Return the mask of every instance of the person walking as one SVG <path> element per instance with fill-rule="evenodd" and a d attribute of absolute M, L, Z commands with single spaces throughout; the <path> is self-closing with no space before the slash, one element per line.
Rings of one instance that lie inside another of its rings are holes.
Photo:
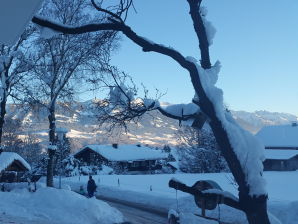
<path fill-rule="evenodd" d="M 94 180 L 93 180 L 91 175 L 90 174 L 89 179 L 87 186 L 88 195 L 90 198 L 94 196 L 94 192 L 95 192 L 97 187 Z"/>

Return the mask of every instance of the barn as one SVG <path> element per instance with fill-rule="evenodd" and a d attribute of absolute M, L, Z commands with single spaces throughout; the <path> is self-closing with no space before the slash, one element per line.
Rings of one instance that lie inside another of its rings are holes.
<path fill-rule="evenodd" d="M 0 182 L 18 182 L 22 181 L 22 177 L 25 173 L 31 169 L 30 165 L 19 155 L 17 153 L 11 152 L 4 152 L 0 151 Z"/>
<path fill-rule="evenodd" d="M 120 171 L 149 171 L 158 169 L 162 169 L 158 161 L 166 159 L 168 155 L 159 150 L 152 149 L 148 147 L 139 145 L 123 145 L 114 144 L 110 145 L 88 145 L 84 147 L 76 153 L 73 156 L 83 162 L 87 165 L 98 165 L 96 166 L 104 165 L 116 168 Z"/>
<path fill-rule="evenodd" d="M 279 149 L 272 150 L 268 149 L 266 150 L 265 151 L 265 155 L 264 168 L 265 171 L 293 171 L 298 169 L 298 150 L 284 150 L 286 149 L 278 150 Z"/>

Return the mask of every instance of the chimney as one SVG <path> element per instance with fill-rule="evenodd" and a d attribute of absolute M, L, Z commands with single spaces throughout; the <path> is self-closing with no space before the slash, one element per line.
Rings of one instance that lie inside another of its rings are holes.
<path fill-rule="evenodd" d="M 118 144 L 117 143 L 113 143 L 112 146 L 113 148 L 117 149 L 118 148 Z"/>

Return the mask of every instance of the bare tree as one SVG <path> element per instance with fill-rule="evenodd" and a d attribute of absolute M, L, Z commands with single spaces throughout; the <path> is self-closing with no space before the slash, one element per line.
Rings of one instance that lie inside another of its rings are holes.
<path fill-rule="evenodd" d="M 63 33 L 74 34 L 93 32 L 101 30 L 113 30 L 122 32 L 127 37 L 142 48 L 144 52 L 155 52 L 170 57 L 182 67 L 188 71 L 194 88 L 198 98 L 195 102 L 197 103 L 202 111 L 208 118 L 211 127 L 221 150 L 238 185 L 239 195 L 239 201 L 235 202 L 238 208 L 245 212 L 247 219 L 250 224 L 270 224 L 267 212 L 267 202 L 268 196 L 264 184 L 262 160 L 263 158 L 263 146 L 257 142 L 253 136 L 239 127 L 232 117 L 223 106 L 222 91 L 215 86 L 220 68 L 219 62 L 212 66 L 209 53 L 209 48 L 210 38 L 208 39 L 205 14 L 201 7 L 202 0 L 186 0 L 189 6 L 189 12 L 193 23 L 193 27 L 199 43 L 199 49 L 201 56 L 200 65 L 193 58 L 184 56 L 175 49 L 150 41 L 134 32 L 125 22 L 127 11 L 125 7 L 130 5 L 132 1 L 121 0 L 118 8 L 109 10 L 102 8 L 92 0 L 95 9 L 102 13 L 106 13 L 108 19 L 104 22 L 94 23 L 71 27 L 58 24 L 41 17 L 34 17 L 32 21 L 42 26 L 48 27 Z"/>
<path fill-rule="evenodd" d="M 29 70 L 31 66 L 31 62 L 27 58 L 26 54 L 28 54 L 29 44 L 30 38 L 34 32 L 35 28 L 31 26 L 32 27 L 28 27 L 23 33 L 15 45 L 11 46 L 0 45 L 0 147 L 2 147 L 2 143 L 3 127 L 5 122 L 6 108 L 8 97 L 12 96 L 14 89 L 24 74 Z"/>
<path fill-rule="evenodd" d="M 100 32 L 96 34 L 89 33 L 78 35 L 65 35 L 53 33 L 45 28 L 41 29 L 42 36 L 35 41 L 35 54 L 32 54 L 32 59 L 35 63 L 35 65 L 30 74 L 32 74 L 22 84 L 27 102 L 40 105 L 48 109 L 49 133 L 49 142 L 48 153 L 49 157 L 47 171 L 47 186 L 53 186 L 53 162 L 57 146 L 55 133 L 56 125 L 56 119 L 55 115 L 57 102 L 66 101 L 70 102 L 73 98 L 74 94 L 81 88 L 83 88 L 83 77 L 88 77 L 93 75 L 93 73 L 100 72 L 100 64 L 106 62 L 110 51 L 113 46 L 113 41 L 115 38 L 115 32 Z M 61 23 L 69 26 L 92 21 L 93 17 L 89 16 L 88 6 L 84 0 L 53 0 L 46 3 L 42 11 L 43 15 L 51 18 L 55 18 Z"/>
<path fill-rule="evenodd" d="M 108 124 L 109 131 L 113 131 L 115 126 L 125 129 L 127 132 L 127 124 L 132 122 L 137 123 L 146 112 L 157 110 L 162 114 L 173 119 L 179 120 L 180 124 L 186 121 L 196 128 L 201 128 L 205 121 L 205 117 L 201 112 L 198 106 L 194 103 L 165 106 L 160 106 L 159 99 L 164 95 L 157 90 L 153 98 L 148 96 L 148 91 L 143 85 L 143 96 L 141 97 L 138 89 L 129 75 L 114 66 L 104 66 L 105 76 L 101 79 L 96 81 L 96 83 L 102 83 L 101 89 L 102 87 L 109 88 L 109 92 L 106 98 L 95 102 L 96 113 L 100 125 L 104 124 Z"/>
<path fill-rule="evenodd" d="M 21 120 L 12 118 L 13 117 L 8 115 L 6 116 L 5 117 L 5 124 L 3 128 L 2 145 L 5 146 L 6 150 L 9 151 L 18 151 L 22 146 L 23 141 L 19 138 L 19 136 L 22 131 L 22 124 Z"/>

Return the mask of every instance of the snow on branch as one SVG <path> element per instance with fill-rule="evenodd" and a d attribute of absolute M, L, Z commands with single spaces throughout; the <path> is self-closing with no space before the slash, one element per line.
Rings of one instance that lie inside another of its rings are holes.
<path fill-rule="evenodd" d="M 196 64 L 199 76 L 205 93 L 212 103 L 214 107 L 216 115 L 220 120 L 224 128 L 228 135 L 229 140 L 237 157 L 240 162 L 243 171 L 250 190 L 249 192 L 251 196 L 255 195 L 256 196 L 266 194 L 265 185 L 265 181 L 262 176 L 263 170 L 264 152 L 264 146 L 250 133 L 239 126 L 232 117 L 232 115 L 228 112 L 224 106 L 223 99 L 223 91 L 217 87 L 215 85 L 218 79 L 218 74 L 220 70 L 220 63 L 216 62 L 214 66 L 209 69 L 204 69 L 198 64 Z"/>
<path fill-rule="evenodd" d="M 213 39 L 216 33 L 216 29 L 215 28 L 210 21 L 209 22 L 206 18 L 208 11 L 206 7 L 200 7 L 199 12 L 201 16 L 206 32 L 207 39 L 210 47 L 211 44 L 212 46 L 213 40 Z"/>

